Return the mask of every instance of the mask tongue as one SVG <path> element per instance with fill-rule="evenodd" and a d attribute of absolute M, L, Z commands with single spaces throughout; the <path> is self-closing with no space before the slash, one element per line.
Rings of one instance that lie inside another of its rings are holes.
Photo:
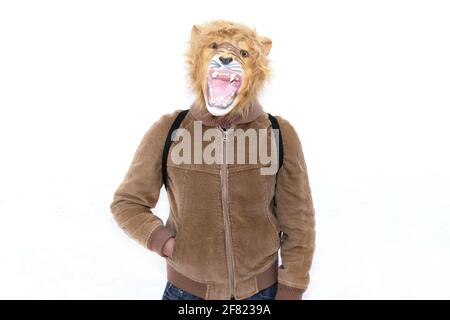
<path fill-rule="evenodd" d="M 227 105 L 228 102 L 231 98 L 236 89 L 234 85 L 228 81 L 224 81 L 219 79 L 211 79 L 210 84 L 210 97 L 212 101 L 214 104 L 223 105 L 223 104 Z"/>

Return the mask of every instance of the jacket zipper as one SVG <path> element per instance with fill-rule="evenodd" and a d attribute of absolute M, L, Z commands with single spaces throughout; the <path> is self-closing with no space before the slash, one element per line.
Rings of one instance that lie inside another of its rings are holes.
<path fill-rule="evenodd" d="M 230 295 L 232 299 L 234 299 L 235 291 L 234 262 L 231 237 L 230 224 L 228 205 L 228 176 L 227 153 L 227 137 L 228 131 L 222 129 L 223 135 L 223 161 L 221 169 L 222 187 L 222 191 L 223 213 L 225 233 L 226 247 L 227 255 L 226 253 L 229 277 Z"/>

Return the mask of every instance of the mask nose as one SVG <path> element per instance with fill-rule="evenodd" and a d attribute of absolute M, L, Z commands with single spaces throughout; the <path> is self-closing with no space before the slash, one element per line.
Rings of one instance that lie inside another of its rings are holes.
<path fill-rule="evenodd" d="M 222 63 L 223 65 L 227 65 L 233 61 L 233 58 L 231 57 L 224 57 L 220 56 L 219 59 Z"/>

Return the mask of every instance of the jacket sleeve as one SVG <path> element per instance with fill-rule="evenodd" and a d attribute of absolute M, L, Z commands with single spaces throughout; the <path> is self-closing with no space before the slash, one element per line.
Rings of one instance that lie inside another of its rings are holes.
<path fill-rule="evenodd" d="M 156 252 L 161 256 L 166 257 L 163 253 L 162 249 L 165 243 L 169 238 L 174 236 L 174 232 L 165 227 L 163 221 L 151 211 L 156 206 L 163 183 L 161 166 L 163 149 L 166 137 L 170 127 L 176 115 L 177 112 L 163 116 L 151 126 L 142 139 L 135 153 L 131 164 L 121 184 L 115 192 L 110 208 L 114 218 L 122 229 L 130 236 L 149 249 Z"/>
<path fill-rule="evenodd" d="M 282 264 L 279 268 L 278 277 L 278 288 L 276 299 L 301 299 L 309 283 L 309 273 L 315 248 L 315 215 L 306 166 L 301 144 L 296 131 L 288 121 L 278 117 L 283 142 L 284 156 L 283 165 L 278 172 L 276 188 L 276 214 L 282 232 L 281 253 Z"/>

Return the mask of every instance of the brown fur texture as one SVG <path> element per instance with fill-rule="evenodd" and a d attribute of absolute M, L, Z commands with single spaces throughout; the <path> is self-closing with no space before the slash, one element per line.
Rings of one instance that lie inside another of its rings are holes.
<path fill-rule="evenodd" d="M 268 55 L 270 51 L 272 42 L 269 38 L 258 35 L 255 30 L 248 27 L 242 24 L 220 20 L 214 20 L 201 25 L 194 25 L 192 29 L 188 52 L 186 54 L 189 73 L 190 86 L 196 95 L 198 101 L 206 111 L 206 103 L 203 99 L 207 81 L 207 67 L 212 56 L 214 55 L 215 50 L 209 46 L 214 42 L 219 44 L 225 42 L 231 43 L 237 48 L 245 50 L 249 52 L 249 56 L 243 59 L 245 76 L 241 87 L 236 98 L 237 103 L 231 112 L 221 117 L 225 121 L 232 119 L 237 119 L 246 117 L 252 105 L 252 102 L 256 99 L 264 84 L 268 79 L 270 72 Z M 226 55 L 233 56 L 230 51 Z"/>

